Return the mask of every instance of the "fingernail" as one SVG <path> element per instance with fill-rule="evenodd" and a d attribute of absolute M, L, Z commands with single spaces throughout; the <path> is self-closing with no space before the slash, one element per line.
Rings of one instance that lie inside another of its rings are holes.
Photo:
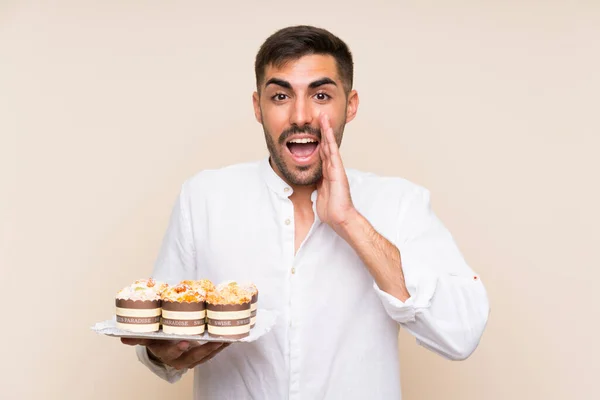
<path fill-rule="evenodd" d="M 183 351 L 184 351 L 188 350 L 189 346 L 189 343 L 187 342 L 181 342 L 178 344 L 178 348 Z"/>

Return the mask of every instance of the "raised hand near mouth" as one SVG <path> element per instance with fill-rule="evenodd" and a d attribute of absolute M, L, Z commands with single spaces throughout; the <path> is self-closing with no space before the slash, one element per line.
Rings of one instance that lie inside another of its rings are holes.
<path fill-rule="evenodd" d="M 341 228 L 352 218 L 357 214 L 351 198 L 349 184 L 333 131 L 330 124 L 329 117 L 325 114 L 320 114 L 319 119 L 321 130 L 321 142 L 319 148 L 320 155 L 322 162 L 322 168 L 323 176 L 321 180 L 317 185 L 317 213 L 320 220 L 326 223 L 339 234 L 341 233 Z"/>

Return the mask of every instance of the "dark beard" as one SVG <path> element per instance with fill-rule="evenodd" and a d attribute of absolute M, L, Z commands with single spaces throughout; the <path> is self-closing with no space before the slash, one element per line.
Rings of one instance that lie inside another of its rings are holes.
<path fill-rule="evenodd" d="M 263 125 L 264 134 L 271 160 L 282 174 L 287 182 L 291 185 L 298 186 L 311 186 L 316 184 L 322 179 L 322 162 L 320 159 L 317 166 L 312 173 L 308 172 L 311 167 L 305 166 L 289 168 L 283 159 L 281 152 L 277 149 L 283 149 L 286 138 L 295 133 L 311 133 L 317 135 L 319 142 L 321 137 L 320 130 L 316 130 L 312 127 L 308 130 L 304 128 L 293 127 L 283 132 L 279 139 L 279 146 L 275 144 L 271 136 Z"/>

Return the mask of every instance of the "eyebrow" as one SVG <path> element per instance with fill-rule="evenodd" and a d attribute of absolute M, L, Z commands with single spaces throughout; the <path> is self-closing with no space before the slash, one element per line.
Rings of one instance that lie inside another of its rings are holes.
<path fill-rule="evenodd" d="M 323 78 L 318 80 L 317 80 L 309 84 L 309 88 L 313 89 L 324 85 L 330 84 L 336 86 L 338 85 L 332 79 L 328 78 Z"/>
<path fill-rule="evenodd" d="M 312 89 L 325 85 L 330 84 L 336 86 L 338 85 L 332 79 L 325 77 L 312 82 L 309 84 L 309 88 Z M 265 87 L 266 87 L 272 84 L 280 86 L 287 89 L 292 89 L 292 85 L 287 81 L 277 78 L 271 78 L 265 83 Z"/>
<path fill-rule="evenodd" d="M 265 87 L 269 86 L 271 84 L 277 85 L 287 89 L 292 89 L 292 87 L 290 83 L 284 80 L 276 78 L 271 78 L 265 83 Z"/>

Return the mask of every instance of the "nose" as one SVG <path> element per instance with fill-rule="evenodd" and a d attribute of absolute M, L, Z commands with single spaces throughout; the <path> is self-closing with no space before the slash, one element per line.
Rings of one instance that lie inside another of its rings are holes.
<path fill-rule="evenodd" d="M 293 107 L 290 117 L 290 124 L 300 126 L 310 125 L 313 119 L 312 110 L 310 103 L 303 98 L 298 96 L 295 101 Z"/>

